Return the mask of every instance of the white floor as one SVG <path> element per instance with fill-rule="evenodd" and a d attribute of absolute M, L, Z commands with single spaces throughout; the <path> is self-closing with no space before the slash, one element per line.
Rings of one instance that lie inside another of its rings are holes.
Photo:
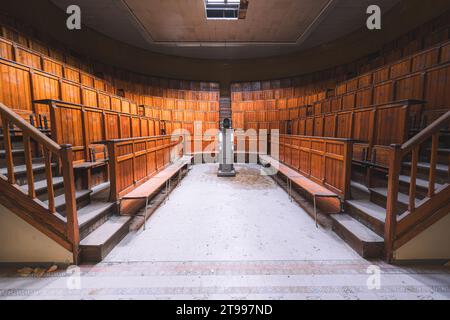
<path fill-rule="evenodd" d="M 352 250 L 331 231 L 316 228 L 313 220 L 294 202 L 290 202 L 286 193 L 270 177 L 259 175 L 260 166 L 255 165 L 251 166 L 236 166 L 237 178 L 217 178 L 217 164 L 196 166 L 182 182 L 181 186 L 172 193 L 169 200 L 149 218 L 146 229 L 130 235 L 112 251 L 106 260 L 111 262 L 120 261 L 186 261 L 299 260 L 358 260 L 359 256 Z"/>
<path fill-rule="evenodd" d="M 113 250 L 104 262 L 94 266 L 81 266 L 80 276 L 59 272 L 39 278 L 19 278 L 13 271 L 0 270 L 0 299 L 128 299 L 132 298 L 143 299 L 450 299 L 450 267 L 401 267 L 388 265 L 382 262 L 370 262 L 361 258 L 330 230 L 316 229 L 313 220 L 296 204 L 289 201 L 287 194 L 268 177 L 260 176 L 258 166 L 237 166 L 237 178 L 217 178 L 217 165 L 195 166 L 179 187 L 170 195 L 170 199 L 149 218 L 146 231 L 140 230 L 130 234 Z M 369 288 L 367 284 L 372 279 L 379 280 L 379 288 Z M 374 277 L 370 270 L 380 271 L 380 278 Z M 70 287 L 79 280 L 80 286 L 71 291 Z"/>

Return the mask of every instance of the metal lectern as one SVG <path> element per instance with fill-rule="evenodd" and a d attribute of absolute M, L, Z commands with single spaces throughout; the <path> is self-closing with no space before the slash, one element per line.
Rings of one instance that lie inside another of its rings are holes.
<path fill-rule="evenodd" d="M 218 177 L 235 177 L 236 173 L 234 167 L 234 131 L 232 128 L 231 119 L 226 118 L 220 123 L 219 144 L 219 166 Z"/>

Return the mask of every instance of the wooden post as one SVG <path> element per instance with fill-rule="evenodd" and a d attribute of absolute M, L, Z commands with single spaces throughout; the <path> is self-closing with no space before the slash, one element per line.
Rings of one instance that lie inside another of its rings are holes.
<path fill-rule="evenodd" d="M 75 186 L 73 166 L 73 154 L 72 145 L 65 145 L 61 145 L 61 152 L 62 170 L 64 182 L 64 188 L 66 204 L 67 231 L 68 239 L 72 243 L 74 264 L 78 264 L 79 246 L 79 229 L 78 222 L 76 201 L 75 194 Z"/>
<path fill-rule="evenodd" d="M 416 192 L 416 180 L 418 167 L 419 153 L 419 147 L 417 147 L 412 150 L 412 158 L 411 167 L 410 180 L 409 201 L 409 209 L 410 213 L 414 212 L 416 208 L 415 206 Z"/>
<path fill-rule="evenodd" d="M 401 164 L 401 145 L 391 145 L 391 153 L 389 163 L 388 189 L 386 210 L 385 233 L 384 237 L 385 241 L 386 259 L 391 262 L 393 258 L 393 248 L 395 239 L 397 218 L 398 209 L 397 207 L 398 195 L 399 183 L 399 179 Z"/>
<path fill-rule="evenodd" d="M 52 172 L 51 153 L 48 149 L 44 147 L 44 154 L 45 172 L 47 185 L 48 199 L 48 208 L 51 214 L 54 214 L 56 211 L 55 204 L 55 200 L 53 184 L 53 176 Z"/>
<path fill-rule="evenodd" d="M 3 135 L 4 144 L 5 152 L 5 157 L 7 168 L 7 172 L 8 182 L 11 184 L 15 184 L 15 180 L 14 167 L 13 161 L 12 148 L 10 132 L 10 125 L 8 117 L 6 115 L 2 115 Z"/>
<path fill-rule="evenodd" d="M 344 173 L 343 175 L 344 179 L 344 191 L 343 189 L 344 200 L 350 200 L 351 198 L 351 171 L 353 156 L 353 141 L 349 141 L 344 143 L 344 161 L 343 165 Z"/>
<path fill-rule="evenodd" d="M 28 190 L 28 194 L 32 199 L 36 198 L 36 195 L 34 183 L 34 175 L 32 165 L 32 160 L 31 141 L 29 135 L 25 133 L 23 133 L 23 139 L 25 158 L 26 166 L 27 178 Z"/>
<path fill-rule="evenodd" d="M 119 193 L 119 188 L 117 180 L 120 177 L 117 177 L 118 172 L 117 171 L 117 165 L 116 146 L 115 142 L 111 141 L 108 141 L 107 144 L 109 160 L 110 174 L 110 194 L 109 201 L 114 202 L 116 203 L 119 199 L 118 195 Z"/>
<path fill-rule="evenodd" d="M 429 184 L 428 197 L 430 198 L 434 196 L 435 192 L 435 177 L 437 161 L 437 153 L 439 138 L 439 133 L 435 133 L 432 137 L 432 145 L 431 154 L 430 167 L 429 180 Z"/>
<path fill-rule="evenodd" d="M 89 133 L 87 128 L 88 120 L 87 114 L 85 108 L 83 107 L 81 108 L 82 132 L 82 136 L 84 148 L 84 153 L 85 161 L 89 162 L 94 160 L 90 158 L 88 140 L 89 142 Z"/>

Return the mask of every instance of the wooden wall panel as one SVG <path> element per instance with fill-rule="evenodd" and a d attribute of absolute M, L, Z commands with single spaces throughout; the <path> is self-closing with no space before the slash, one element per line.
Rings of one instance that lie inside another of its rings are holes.
<path fill-rule="evenodd" d="M 352 113 L 348 112 L 346 113 L 341 113 L 337 115 L 337 138 L 351 138 L 352 130 Z"/>
<path fill-rule="evenodd" d="M 6 59 L 9 60 L 13 60 L 13 47 L 12 43 L 6 40 L 2 39 L 0 39 L 0 58 Z"/>
<path fill-rule="evenodd" d="M 135 117 L 133 117 L 132 116 L 131 121 L 132 137 L 140 137 L 142 136 L 141 133 L 140 121 L 139 118 Z"/>
<path fill-rule="evenodd" d="M 109 110 L 111 110 L 111 98 L 109 95 L 99 92 L 98 93 L 98 107 L 102 109 Z"/>
<path fill-rule="evenodd" d="M 403 107 L 396 108 L 392 107 L 379 110 L 377 113 L 377 125 L 375 129 L 376 131 L 375 144 L 380 145 L 402 144 L 402 143 L 406 142 L 407 134 L 407 121 L 406 123 L 407 115 L 407 108 Z"/>
<path fill-rule="evenodd" d="M 119 98 L 115 97 L 111 97 L 111 110 L 116 111 L 122 112 L 121 111 L 121 100 Z"/>
<path fill-rule="evenodd" d="M 80 83 L 80 73 L 78 69 L 72 68 L 66 65 L 64 68 L 64 78 L 70 81 L 77 82 L 75 83 Z"/>
<path fill-rule="evenodd" d="M 413 72 L 422 71 L 426 69 L 436 65 L 439 61 L 439 49 L 435 48 L 416 55 L 412 58 L 412 66 L 411 71 Z"/>
<path fill-rule="evenodd" d="M 84 87 L 81 88 L 82 98 L 82 104 L 86 106 L 93 107 L 98 107 L 97 93 L 95 90 Z"/>
<path fill-rule="evenodd" d="M 368 87 L 370 88 L 360 89 L 356 94 L 355 103 L 355 107 L 360 108 L 362 108 L 367 107 L 372 105 L 372 95 L 373 91 L 372 88 Z"/>
<path fill-rule="evenodd" d="M 395 100 L 399 100 L 414 99 L 421 100 L 425 97 L 423 96 L 424 90 L 424 78 L 425 78 L 424 74 L 417 74 L 409 76 L 397 80 L 396 84 L 396 88 L 395 92 L 396 92 Z"/>
<path fill-rule="evenodd" d="M 375 105 L 380 104 L 388 103 L 393 101 L 393 95 L 394 91 L 393 82 L 389 81 L 381 84 L 376 85 L 374 88 L 374 99 L 373 101 Z"/>
<path fill-rule="evenodd" d="M 77 108 L 58 108 L 56 111 L 56 126 L 53 122 L 52 127 L 56 127 L 59 134 L 56 140 L 58 144 L 71 144 L 74 151 L 74 162 L 82 162 L 86 160 L 85 153 L 83 137 L 83 125 L 82 114 L 81 109 Z"/>
<path fill-rule="evenodd" d="M 15 54 L 15 60 L 19 63 L 21 63 L 29 67 L 40 70 L 42 69 L 41 62 L 41 57 L 37 54 L 24 48 L 18 47 L 16 47 Z"/>
<path fill-rule="evenodd" d="M 366 110 L 364 111 L 355 112 L 354 116 L 353 127 L 353 134 L 352 139 L 362 142 L 369 142 L 373 128 L 373 110 Z"/>
<path fill-rule="evenodd" d="M 106 134 L 106 139 L 118 139 L 120 138 L 119 127 L 119 117 L 117 114 L 107 113 L 105 114 L 105 118 L 106 130 L 105 128 Z"/>
<path fill-rule="evenodd" d="M 78 84 L 66 81 L 61 81 L 60 86 L 61 84 L 61 99 L 62 101 L 76 104 L 81 104 L 81 90 Z"/>
<path fill-rule="evenodd" d="M 90 75 L 83 72 L 81 73 L 80 74 L 80 82 L 82 85 L 90 88 L 94 88 L 94 77 Z"/>
<path fill-rule="evenodd" d="M 30 75 L 27 69 L 16 66 L 14 64 L 0 61 L 0 102 L 13 109 L 30 112 L 32 111 L 31 96 L 31 92 Z"/>
<path fill-rule="evenodd" d="M 46 57 L 42 57 L 43 69 L 43 71 L 50 73 L 58 77 L 62 77 L 63 75 L 63 67 L 62 63 L 58 62 Z"/>
<path fill-rule="evenodd" d="M 334 114 L 330 114 L 332 115 L 328 115 L 324 116 L 324 127 L 323 136 L 326 137 L 335 137 L 336 123 L 336 115 Z"/>
<path fill-rule="evenodd" d="M 427 101 L 426 108 L 428 110 L 432 110 L 448 108 L 450 105 L 450 90 L 448 89 L 450 86 L 450 66 L 446 66 L 437 68 L 428 72 L 426 76 L 425 93 L 425 100 Z"/>
<path fill-rule="evenodd" d="M 85 125 L 88 145 L 95 142 L 99 142 L 105 139 L 105 137 L 103 137 L 103 116 L 101 112 L 93 111 L 85 111 L 85 120 L 86 118 Z"/>
<path fill-rule="evenodd" d="M 120 134 L 121 132 L 120 138 L 124 139 L 127 138 L 131 138 L 132 136 L 131 124 L 131 120 L 130 116 L 120 115 Z"/>
<path fill-rule="evenodd" d="M 399 62 L 395 63 L 391 66 L 390 77 L 391 79 L 395 79 L 406 75 L 410 73 L 411 71 L 411 59 L 408 58 Z"/>
<path fill-rule="evenodd" d="M 33 100 L 44 100 L 46 99 L 59 100 L 59 82 L 57 78 L 42 73 L 34 72 L 32 75 L 32 84 Z M 36 114 L 48 116 L 49 112 L 48 105 L 40 104 L 35 104 L 35 110 Z M 46 119 L 50 120 L 49 118 Z"/>

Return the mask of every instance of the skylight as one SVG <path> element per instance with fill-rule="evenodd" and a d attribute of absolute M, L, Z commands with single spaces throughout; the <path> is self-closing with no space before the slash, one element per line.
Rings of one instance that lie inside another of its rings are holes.
<path fill-rule="evenodd" d="M 206 15 L 207 19 L 235 20 L 239 19 L 239 15 L 240 7 L 241 0 L 205 0 Z"/>

